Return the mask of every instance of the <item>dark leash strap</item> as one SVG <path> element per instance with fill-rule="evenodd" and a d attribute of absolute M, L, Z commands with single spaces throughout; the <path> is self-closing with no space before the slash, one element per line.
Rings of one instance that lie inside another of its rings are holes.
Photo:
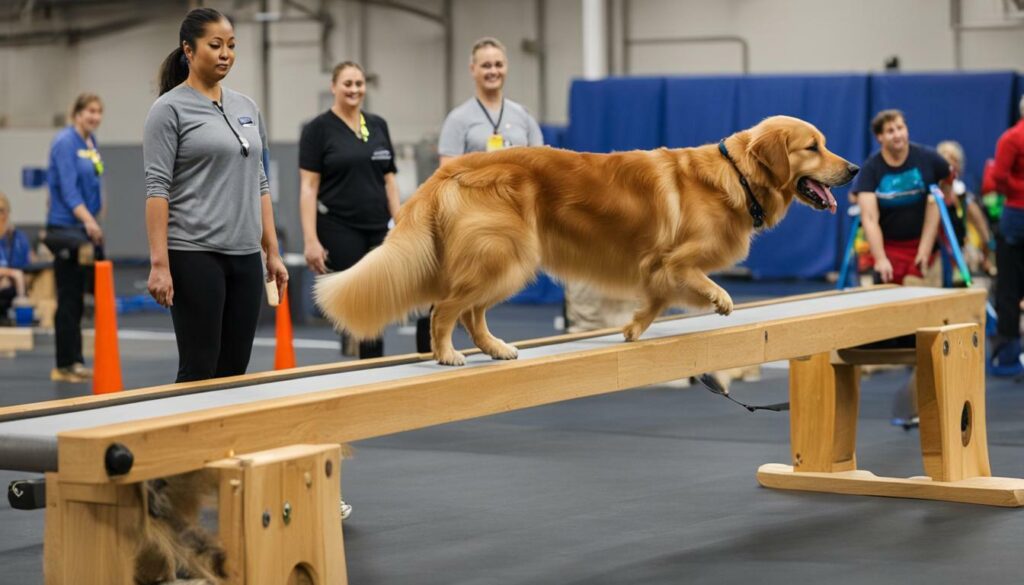
<path fill-rule="evenodd" d="M 759 203 L 754 196 L 747 180 L 729 153 L 725 144 L 724 137 L 718 144 L 718 149 L 725 159 L 729 161 L 739 177 L 739 181 L 745 192 L 748 201 L 748 212 L 752 218 L 755 230 L 763 227 L 764 223 L 765 215 L 763 208 Z"/>
<path fill-rule="evenodd" d="M 720 395 L 752 412 L 759 410 L 765 410 L 777 412 L 788 411 L 790 407 L 789 402 L 772 404 L 760 406 L 752 406 L 739 401 L 731 397 L 728 392 L 712 374 L 706 373 L 698 377 L 698 380 L 712 393 Z"/>

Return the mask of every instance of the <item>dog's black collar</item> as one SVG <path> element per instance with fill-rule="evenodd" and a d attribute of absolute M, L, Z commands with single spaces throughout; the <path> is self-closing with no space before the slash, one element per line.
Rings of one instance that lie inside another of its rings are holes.
<path fill-rule="evenodd" d="M 764 224 L 765 214 L 763 209 L 753 194 L 748 182 L 729 153 L 725 144 L 725 138 L 718 143 L 718 148 L 721 154 L 727 159 L 738 175 L 740 183 L 744 190 L 748 200 L 748 211 L 753 221 L 753 225 L 755 229 L 761 228 Z"/>

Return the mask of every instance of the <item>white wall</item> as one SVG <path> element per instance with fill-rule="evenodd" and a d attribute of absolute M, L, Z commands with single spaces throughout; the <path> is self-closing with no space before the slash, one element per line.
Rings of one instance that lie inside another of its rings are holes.
<path fill-rule="evenodd" d="M 444 102 L 444 30 L 440 25 L 417 16 L 390 9 L 369 7 L 367 11 L 370 53 L 363 59 L 356 51 L 360 32 L 358 19 L 351 19 L 349 30 L 352 48 L 335 56 L 339 59 L 364 60 L 370 72 L 378 76 L 378 83 L 369 89 L 369 108 L 387 119 L 393 140 L 403 142 L 413 142 L 425 136 L 438 133 L 440 121 L 446 113 Z M 440 13 L 440 2 L 421 2 L 424 8 L 434 13 Z M 325 78 L 325 90 L 330 79 Z"/>
<path fill-rule="evenodd" d="M 42 189 L 28 190 L 21 187 L 21 174 L 23 166 L 46 167 L 50 141 L 54 138 L 51 129 L 0 129 L 0 190 L 9 196 L 13 209 L 12 219 L 16 223 L 42 224 L 45 217 L 48 193 L 45 185 Z"/>
<path fill-rule="evenodd" d="M 954 70 L 955 64 L 949 2 L 936 0 L 722 0 L 632 0 L 629 34 L 633 37 L 736 35 L 746 39 L 750 47 L 750 67 L 752 73 L 854 71 L 881 71 L 885 58 L 898 54 L 904 71 Z M 711 43 L 665 47 L 637 46 L 631 52 L 634 73 L 739 72 L 739 52 L 736 46 Z M 1015 30 L 963 32 L 963 66 L 972 69 L 1024 69 L 1024 27 Z M 964 25 L 1001 22 L 1001 0 L 962 0 Z"/>
<path fill-rule="evenodd" d="M 582 75 L 583 66 L 582 51 L 582 0 L 549 0 L 547 4 L 546 25 L 545 33 L 547 54 L 547 74 L 545 95 L 547 116 L 547 122 L 555 124 L 565 124 L 568 120 L 568 102 L 569 88 L 573 79 Z"/>
<path fill-rule="evenodd" d="M 898 54 L 906 71 L 950 70 L 954 68 L 954 40 L 947 1 L 936 0 L 616 0 L 612 17 L 616 27 L 621 24 L 621 6 L 628 5 L 629 37 L 736 35 L 749 43 L 751 71 L 755 73 L 881 70 L 884 58 Z M 101 137 L 108 144 L 138 143 L 141 136 L 141 120 L 155 96 L 154 79 L 159 62 L 175 46 L 178 22 L 175 16 L 75 45 L 0 49 L 0 116 L 8 127 L 47 127 L 79 90 L 92 89 L 103 95 L 109 109 Z M 371 72 L 379 75 L 379 84 L 371 89 L 370 107 L 388 118 L 397 140 L 414 141 L 437 130 L 444 115 L 443 31 L 436 23 L 385 7 L 368 7 L 367 30 L 362 32 L 361 4 L 340 1 L 330 4 L 337 25 L 330 41 L 335 60 L 364 58 Z M 535 0 L 454 0 L 455 92 L 456 103 L 472 94 L 466 54 L 473 40 L 484 35 L 496 35 L 508 45 L 510 68 L 507 94 L 536 112 L 544 99 L 548 122 L 565 122 L 569 82 L 581 72 L 581 0 L 546 0 L 548 74 L 542 96 L 537 57 L 522 52 L 522 40 L 537 38 Z M 272 38 L 270 112 L 266 112 L 274 140 L 295 141 L 300 124 L 316 112 L 330 79 L 320 64 L 319 26 L 313 22 L 271 24 Z M 740 71 L 739 45 L 706 43 L 661 47 L 635 46 L 627 51 L 633 74 L 731 73 Z M 963 67 L 971 69 L 1024 69 L 1024 28 L 1005 30 L 971 30 L 961 33 Z M 241 14 L 237 65 L 226 83 L 260 100 L 260 26 L 251 22 L 251 12 Z M 963 18 L 966 25 L 1001 22 L 1001 0 L 963 0 Z M 440 12 L 440 0 L 405 0 L 428 11 Z M 366 32 L 368 55 L 359 56 L 360 36 Z M 230 8 L 234 3 L 226 0 L 213 5 Z"/>
<path fill-rule="evenodd" d="M 72 56 L 72 51 L 67 46 L 35 46 L 12 48 L 0 48 L 0 119 L 6 127 L 51 127 L 55 116 L 66 115 L 70 102 L 69 96 L 77 84 L 77 72 L 68 62 Z"/>
<path fill-rule="evenodd" d="M 536 25 L 535 4 L 532 0 L 518 1 L 488 1 L 460 0 L 455 3 L 454 27 L 455 65 L 455 103 L 460 103 L 473 96 L 474 86 L 469 70 L 469 53 L 474 41 L 484 36 L 493 36 L 498 38 L 507 46 L 508 74 L 505 91 L 507 97 L 524 105 L 529 110 L 536 113 L 539 99 L 537 68 L 538 64 L 535 56 L 527 55 L 522 49 L 522 40 L 536 38 Z M 579 20 L 578 11 L 574 19 Z M 578 0 L 570 3 L 578 5 Z"/>
<path fill-rule="evenodd" d="M 150 107 L 157 94 L 157 77 L 159 65 L 175 47 L 178 33 L 178 23 L 162 21 L 128 29 L 118 34 L 101 37 L 80 43 L 69 55 L 69 74 L 77 79 L 76 85 L 70 88 L 65 100 L 69 104 L 79 91 L 91 91 L 100 95 L 104 103 L 104 120 L 98 134 L 101 148 L 104 144 L 141 144 L 143 124 Z"/>
<path fill-rule="evenodd" d="M 612 21 L 620 27 L 623 7 L 628 7 L 629 37 L 737 35 L 749 42 L 752 73 L 879 71 L 885 58 L 899 54 L 905 71 L 953 70 L 955 45 L 947 1 L 938 0 L 615 0 Z M 139 145 L 144 117 L 156 95 L 155 81 L 158 65 L 177 43 L 178 16 L 171 16 L 121 32 L 68 45 L 0 49 L 0 122 L 9 130 L 0 130 L 0 188 L 19 197 L 19 210 L 37 212 L 35 196 L 18 191 L 21 165 L 43 163 L 54 119 L 64 113 L 75 94 L 86 89 L 99 93 L 106 101 L 106 116 L 98 136 L 105 145 Z M 388 8 L 336 0 L 329 5 L 337 26 L 329 40 L 334 61 L 362 59 L 379 81 L 369 92 L 369 109 L 388 119 L 395 142 L 412 143 L 436 135 L 444 116 L 443 29 L 432 21 Z M 507 95 L 537 113 L 543 100 L 549 123 L 566 123 L 569 85 L 582 72 L 581 0 L 545 0 L 547 76 L 542 89 L 538 74 L 538 58 L 522 51 L 523 39 L 537 39 L 536 0 L 454 0 L 454 97 L 456 104 L 472 95 L 467 53 L 473 40 L 483 35 L 495 35 L 508 45 L 510 69 Z M 320 62 L 319 25 L 309 22 L 272 23 L 271 88 L 267 118 L 274 143 L 295 143 L 301 125 L 321 109 L 321 95 L 328 90 L 329 73 Z M 740 51 L 734 44 L 707 44 L 666 47 L 634 47 L 628 51 L 633 74 L 734 73 L 740 71 Z M 1024 29 L 968 30 L 960 34 L 964 69 L 1024 69 Z M 251 2 L 248 13 L 239 13 L 237 63 L 226 84 L 261 101 L 260 26 L 252 22 Z M 963 0 L 963 21 L 967 26 L 1004 25 L 1001 0 Z M 439 14 L 442 0 L 402 0 L 425 10 Z M 234 0 L 218 0 L 207 4 L 231 10 Z M 622 50 L 616 45 L 615 71 L 621 71 Z M 369 51 L 360 56 L 363 34 Z M 272 8 L 281 9 L 280 0 L 272 0 Z"/>

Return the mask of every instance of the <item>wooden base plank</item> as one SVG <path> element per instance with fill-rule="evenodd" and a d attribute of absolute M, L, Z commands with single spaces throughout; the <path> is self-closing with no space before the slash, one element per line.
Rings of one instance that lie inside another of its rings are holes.
<path fill-rule="evenodd" d="M 856 470 L 832 473 L 804 472 L 793 472 L 793 466 L 773 463 L 762 465 L 758 470 L 757 477 L 760 484 L 768 488 L 835 493 L 853 495 L 866 495 L 948 501 L 1006 507 L 1024 507 L 1024 479 L 993 477 L 975 477 L 953 482 L 938 482 L 926 477 L 900 478 L 880 477 L 866 470 Z"/>

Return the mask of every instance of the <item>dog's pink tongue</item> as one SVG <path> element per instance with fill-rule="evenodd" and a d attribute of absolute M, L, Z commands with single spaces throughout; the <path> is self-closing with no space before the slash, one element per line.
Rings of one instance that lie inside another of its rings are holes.
<path fill-rule="evenodd" d="M 837 207 L 837 202 L 831 191 L 830 187 L 824 185 L 812 179 L 808 179 L 808 184 L 828 205 L 831 213 L 836 213 Z"/>

